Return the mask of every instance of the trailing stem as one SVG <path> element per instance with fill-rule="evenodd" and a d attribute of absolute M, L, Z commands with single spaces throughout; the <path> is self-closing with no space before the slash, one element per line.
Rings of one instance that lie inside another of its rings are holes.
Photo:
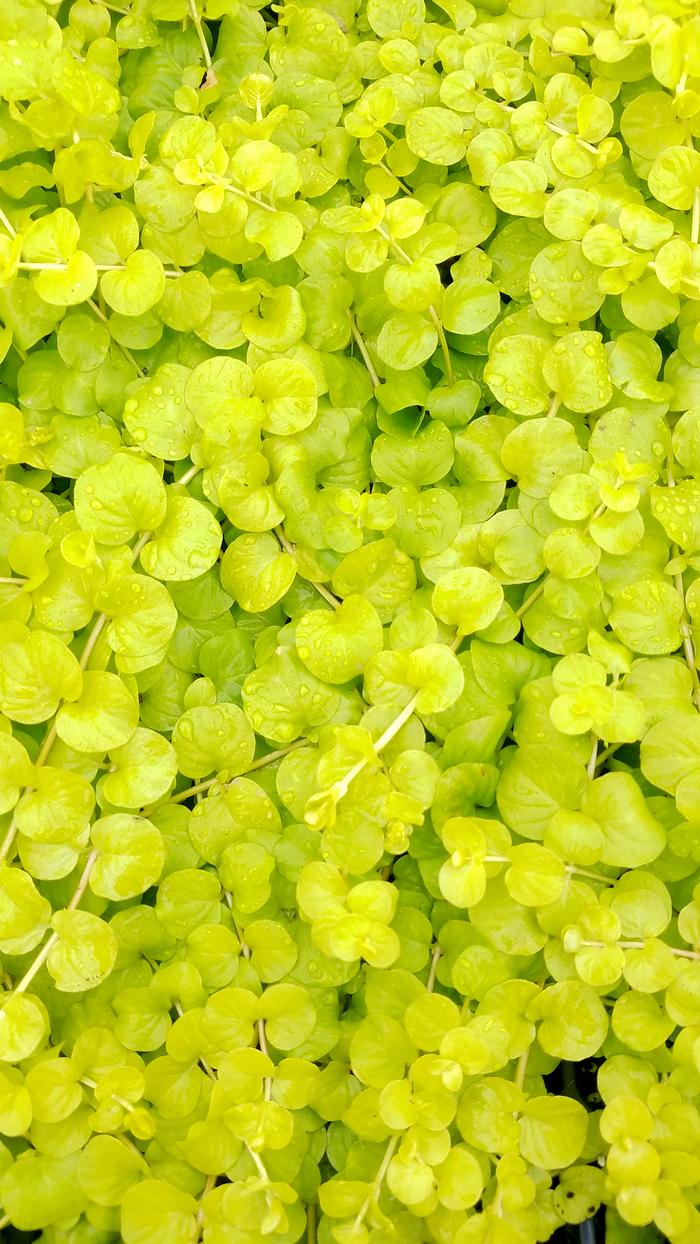
<path fill-rule="evenodd" d="M 221 784 L 216 776 L 193 785 L 144 809 L 142 814 L 147 816 L 160 807 L 170 804 L 183 802 L 190 798 L 202 793 L 219 784 L 225 789 L 240 777 L 259 770 L 275 762 L 295 750 L 305 745 L 306 739 L 299 739 L 284 747 L 274 751 L 258 759 L 228 782 Z"/>
<path fill-rule="evenodd" d="M 335 609 L 339 608 L 341 603 L 339 599 L 335 596 L 326 588 L 324 584 L 314 580 L 307 580 L 330 606 Z M 296 549 L 293 543 L 289 541 L 282 526 L 278 526 L 273 530 L 281 546 L 288 555 L 295 558 L 296 556 Z"/>
<path fill-rule="evenodd" d="M 680 631 L 682 639 L 684 655 L 691 676 L 693 688 L 693 698 L 696 708 L 700 709 L 700 681 L 697 668 L 695 646 L 693 640 L 691 625 L 687 609 L 685 597 L 685 590 L 682 571 L 674 576 L 674 581 L 681 605 Z M 668 488 L 675 488 L 672 462 L 669 462 L 668 475 Z M 671 553 L 672 557 L 677 557 L 679 553 L 678 546 L 672 544 Z"/>
<path fill-rule="evenodd" d="M 189 9 L 191 18 L 199 41 L 207 71 L 211 71 L 212 63 L 211 56 L 204 31 L 200 15 L 197 7 L 196 0 L 189 0 Z"/>
<path fill-rule="evenodd" d="M 522 618 L 532 605 L 534 605 L 544 591 L 546 579 L 547 575 L 542 580 L 526 599 L 516 612 L 517 618 Z"/>
<path fill-rule="evenodd" d="M 15 987 L 14 993 L 18 994 L 26 991 L 34 978 L 41 968 L 59 939 L 58 933 L 53 932 L 40 950 L 20 981 Z M 97 851 L 93 850 L 88 857 L 85 866 L 75 890 L 65 910 L 71 911 L 77 909 L 89 882 L 90 876 L 98 857 Z"/>
<path fill-rule="evenodd" d="M 355 319 L 349 309 L 346 313 L 350 324 L 352 337 L 360 353 L 370 378 L 373 389 L 377 389 L 381 382 L 370 356 L 363 338 L 360 332 Z"/>
<path fill-rule="evenodd" d="M 700 961 L 700 952 L 668 946 L 665 942 L 664 944 L 674 956 L 685 959 L 695 961 Z M 644 940 L 624 940 L 616 943 L 622 950 L 633 949 L 645 950 L 647 944 Z M 605 948 L 608 944 L 601 941 L 582 939 L 580 943 L 580 947 L 595 948 Z"/>
<path fill-rule="evenodd" d="M 440 946 L 436 945 L 433 950 L 430 966 L 429 973 L 426 984 L 427 993 L 433 993 L 436 981 L 437 966 L 442 953 Z"/>
<path fill-rule="evenodd" d="M 101 613 L 96 617 L 81 654 L 79 661 L 80 668 L 84 671 L 87 667 L 95 648 L 108 621 L 108 615 Z M 48 729 L 34 764 L 35 769 L 41 768 L 46 762 L 57 736 L 56 716 Z M 12 847 L 17 831 L 16 816 L 13 816 L 4 838 L 0 846 L 0 862 L 6 858 Z M 145 531 L 140 537 L 131 550 L 131 565 L 135 562 L 142 550 L 152 537 L 153 531 Z M 28 786 L 21 793 L 25 794 L 32 788 Z M 193 471 L 193 475 L 202 468 L 197 467 Z"/>
<path fill-rule="evenodd" d="M 316 1244 L 317 1239 L 316 1228 L 316 1207 L 314 1202 L 310 1202 L 307 1206 L 306 1239 L 306 1244 Z"/>
<path fill-rule="evenodd" d="M 397 1147 L 399 1139 L 398 1135 L 393 1135 L 389 1141 L 383 1159 L 372 1183 L 370 1190 L 355 1219 L 353 1226 L 354 1231 L 358 1232 L 372 1204 L 377 1202 L 392 1158 Z"/>
<path fill-rule="evenodd" d="M 144 378 L 145 373 L 128 348 L 111 340 L 116 344 L 129 364 L 133 367 L 139 377 Z M 106 324 L 109 323 L 108 317 L 99 305 L 94 299 L 90 298 L 86 300 L 87 304 L 100 321 Z"/>
<path fill-rule="evenodd" d="M 416 707 L 420 692 L 416 692 L 400 712 L 389 724 L 373 744 L 372 756 L 363 756 L 339 779 L 330 787 L 311 796 L 306 805 L 305 819 L 308 825 L 319 827 L 325 812 L 325 807 L 330 799 L 333 807 L 346 795 L 351 784 L 358 775 L 362 773 L 372 757 L 376 758 L 379 754 L 391 741 L 411 717 Z M 465 636 L 458 632 L 449 645 L 451 651 L 456 652 Z"/>
<path fill-rule="evenodd" d="M 454 384 L 455 378 L 450 354 L 446 336 L 442 323 L 432 304 L 429 308 L 429 313 L 435 327 L 443 356 L 445 367 L 445 377 L 449 385 Z"/>
<path fill-rule="evenodd" d="M 437 333 L 443 356 L 445 367 L 445 376 L 448 384 L 453 385 L 455 377 L 448 345 L 443 325 L 434 306 L 430 304 L 427 309 Z M 401 262 L 410 266 L 413 262 L 412 258 L 389 233 L 380 224 L 376 230 L 385 240 Z"/>

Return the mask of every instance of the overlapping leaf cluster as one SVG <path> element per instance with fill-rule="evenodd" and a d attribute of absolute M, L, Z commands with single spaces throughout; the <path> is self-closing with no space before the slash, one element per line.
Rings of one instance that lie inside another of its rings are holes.
<path fill-rule="evenodd" d="M 695 1244 L 700 1233 L 700 596 L 700 16 L 680 0 L 482 0 L 301 0 L 267 8 L 237 0 L 2 0 L 0 24 L 0 936 L 0 1220 L 53 1244 L 313 1244 L 534 1244 L 606 1207 L 608 1238 Z"/>

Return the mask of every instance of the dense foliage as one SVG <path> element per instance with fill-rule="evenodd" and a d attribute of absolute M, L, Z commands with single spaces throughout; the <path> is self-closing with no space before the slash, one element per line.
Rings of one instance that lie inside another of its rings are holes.
<path fill-rule="evenodd" d="M 700 1236 L 700 620 L 700 116 L 700 16 L 678 0 L 484 0 L 299 0 L 265 9 L 237 0 L 2 0 L 0 28 L 0 955 L 0 1220 L 52 1244 L 312 1244 L 535 1244 L 607 1207 L 607 1238 L 696 1244 Z"/>

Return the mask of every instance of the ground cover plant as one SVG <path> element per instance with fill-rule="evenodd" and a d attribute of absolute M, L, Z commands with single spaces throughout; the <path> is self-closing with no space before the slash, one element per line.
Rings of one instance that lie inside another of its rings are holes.
<path fill-rule="evenodd" d="M 58 1244 L 535 1244 L 596 1216 L 608 1242 L 696 1244 L 700 1236 L 700 577 L 700 19 L 691 3 L 594 0 L 318 0 L 260 7 L 237 0 L 1 0 L 0 34 L 0 1226 Z"/>

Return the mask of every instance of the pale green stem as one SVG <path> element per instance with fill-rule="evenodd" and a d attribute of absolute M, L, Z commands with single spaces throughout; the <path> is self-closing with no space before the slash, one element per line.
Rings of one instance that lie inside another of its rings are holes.
<path fill-rule="evenodd" d="M 582 869 L 572 864 L 567 863 L 565 866 L 567 873 L 586 877 L 608 885 L 613 885 L 616 879 L 608 877 L 590 870 Z M 487 854 L 482 859 L 481 863 L 491 863 L 508 864 L 512 862 L 508 856 L 497 854 Z"/>
<path fill-rule="evenodd" d="M 685 659 L 691 677 L 693 688 L 693 699 L 697 708 L 700 709 L 700 680 L 697 668 L 695 646 L 693 641 L 691 624 L 686 604 L 684 583 L 682 572 L 674 577 L 675 584 L 682 610 L 679 629 L 681 634 Z M 672 464 L 670 461 L 668 471 L 668 488 L 675 488 L 675 483 Z M 672 558 L 678 556 L 679 552 L 678 546 L 674 544 L 671 549 Z"/>
<path fill-rule="evenodd" d="M 528 597 L 516 612 L 516 617 L 521 618 L 540 597 L 544 591 L 546 576 Z"/>
<path fill-rule="evenodd" d="M 203 468 L 201 466 L 193 464 L 179 479 L 175 481 L 178 484 L 186 486 Z"/>
<path fill-rule="evenodd" d="M 621 745 L 620 743 L 616 743 L 610 745 L 602 752 L 597 757 L 596 767 L 600 768 Z"/>
<path fill-rule="evenodd" d="M 693 951 L 667 946 L 674 956 L 690 960 L 696 961 L 700 960 L 700 953 Z M 630 949 L 637 949 L 644 950 L 647 943 L 642 940 L 625 940 L 614 943 L 623 950 Z M 581 946 L 593 948 L 605 948 L 607 944 L 601 941 L 589 940 L 587 939 L 580 942 Z"/>
<path fill-rule="evenodd" d="M 346 313 L 350 324 L 352 337 L 356 344 L 367 370 L 373 389 L 377 389 L 381 382 L 372 361 L 363 338 L 360 332 L 354 317 L 348 309 Z"/>
<path fill-rule="evenodd" d="M 16 818 L 13 816 L 6 832 L 5 837 L 0 845 L 0 862 L 4 860 L 11 848 L 15 838 L 17 830 L 16 823 Z"/>
<path fill-rule="evenodd" d="M 126 359 L 142 379 L 145 375 L 143 370 L 137 362 L 130 350 L 119 343 L 115 341 L 114 344 L 117 345 Z M 108 317 L 95 300 L 91 298 L 86 300 L 87 304 L 91 309 L 103 323 L 108 324 L 109 322 Z"/>
<path fill-rule="evenodd" d="M 308 580 L 320 595 L 335 609 L 340 607 L 340 600 L 333 595 L 322 583 L 312 580 Z M 280 545 L 289 556 L 296 557 L 296 548 L 287 538 L 282 526 L 278 526 L 274 528 L 274 533 L 279 541 Z"/>
<path fill-rule="evenodd" d="M 444 329 L 441 321 L 433 305 L 428 308 L 431 319 L 435 326 L 442 353 L 445 366 L 445 377 L 448 384 L 450 385 L 454 384 L 454 375 L 450 353 Z"/>
<path fill-rule="evenodd" d="M 212 65 L 212 61 L 202 24 L 201 18 L 197 7 L 196 0 L 189 0 L 189 7 L 192 20 L 195 28 L 202 52 L 207 71 L 211 69 Z"/>
<path fill-rule="evenodd" d="M 597 155 L 599 150 L 595 145 L 591 143 L 554 122 L 546 119 L 545 124 L 546 128 L 560 136 L 573 137 L 580 146 L 591 153 Z M 502 110 L 510 113 L 515 110 L 515 106 L 504 102 L 487 99 L 487 102 L 494 103 Z"/>
<path fill-rule="evenodd" d="M 440 946 L 436 945 L 432 954 L 429 973 L 426 984 L 427 993 L 432 993 L 434 989 L 436 980 L 437 965 L 442 953 Z"/>
<path fill-rule="evenodd" d="M 85 670 L 97 643 L 108 620 L 108 616 L 104 613 L 99 613 L 96 618 L 85 644 L 79 662 L 81 670 Z M 34 764 L 35 769 L 44 766 L 57 736 L 56 718 L 49 728 Z M 0 861 L 4 860 L 12 847 L 17 832 L 16 819 L 14 815 L 0 847 Z M 142 549 L 151 538 L 153 533 L 149 531 L 143 533 L 131 551 L 131 558 L 132 564 L 137 558 Z M 27 787 L 22 793 L 27 793 L 32 787 Z"/>
<path fill-rule="evenodd" d="M 316 1223 L 316 1207 L 314 1202 L 307 1204 L 306 1239 L 306 1244 L 317 1244 Z"/>
<path fill-rule="evenodd" d="M 230 192 L 243 198 L 252 205 L 273 214 L 277 209 L 265 202 L 255 197 L 256 196 L 227 182 L 227 188 Z"/>
<path fill-rule="evenodd" d="M 373 746 L 373 756 L 377 757 L 380 751 L 391 741 L 414 712 L 418 696 L 417 692 L 375 742 Z M 351 784 L 359 774 L 363 772 L 368 763 L 368 757 L 362 757 L 339 779 L 326 791 L 319 792 L 319 797 L 332 794 L 336 803 L 342 799 L 347 793 Z M 309 824 L 314 824 L 314 815 L 307 810 L 306 819 Z M 317 797 L 313 796 L 314 802 Z"/>
<path fill-rule="evenodd" d="M 697 244 L 700 238 L 700 188 L 696 187 L 694 191 L 691 221 L 691 244 Z"/>
<path fill-rule="evenodd" d="M 81 655 L 80 662 L 81 669 L 85 670 L 96 645 L 108 620 L 108 615 L 101 613 L 96 618 Z M 153 536 L 153 531 L 145 531 L 131 550 L 131 563 L 134 564 L 143 549 Z"/>
<path fill-rule="evenodd" d="M 549 120 L 544 123 L 550 131 L 561 136 L 574 137 L 578 145 L 594 155 L 598 155 L 598 148 L 593 144 L 584 139 L 561 126 Z"/>
<path fill-rule="evenodd" d="M 45 763 L 57 736 L 56 722 L 54 720 L 48 730 L 34 764 L 35 769 L 41 768 Z M 6 858 L 13 845 L 18 830 L 15 811 L 0 847 L 0 863 Z M 21 793 L 26 794 L 32 788 L 28 786 Z"/>
<path fill-rule="evenodd" d="M 409 720 L 415 709 L 418 696 L 416 694 L 389 725 L 379 737 L 374 744 L 374 752 L 377 754 L 382 751 L 401 729 L 405 723 Z"/>
<path fill-rule="evenodd" d="M 359 1230 L 371 1205 L 377 1201 L 389 1166 L 399 1141 L 399 1135 L 394 1135 L 390 1139 L 379 1169 L 373 1181 L 368 1195 L 359 1210 L 353 1225 L 355 1231 Z"/>
<path fill-rule="evenodd" d="M 395 174 L 382 159 L 378 163 L 381 168 L 391 177 L 397 182 L 402 192 L 410 197 L 414 197 L 413 192 L 409 186 L 396 174 Z"/>
<path fill-rule="evenodd" d="M 583 869 L 567 863 L 566 868 L 567 873 L 578 876 L 582 876 L 600 883 L 610 886 L 614 885 L 616 878 L 607 877 L 592 870 Z"/>
<path fill-rule="evenodd" d="M 212 1191 L 216 1184 L 217 1175 L 213 1174 L 208 1175 L 206 1183 L 201 1195 L 196 1217 L 196 1223 L 199 1239 L 199 1233 L 203 1225 L 205 1212 L 202 1202 L 205 1197 Z"/>
<path fill-rule="evenodd" d="M 17 264 L 18 269 L 30 271 L 58 271 L 65 272 L 68 268 L 68 264 L 64 262 L 32 262 L 22 261 Z M 115 265 L 107 264 L 100 265 L 96 264 L 94 269 L 98 272 L 112 272 L 117 271 L 121 272 L 126 270 L 126 265 L 122 264 Z M 181 271 L 173 269 L 163 269 L 165 277 L 178 277 L 184 274 Z"/>
<path fill-rule="evenodd" d="M 265 1166 L 257 1153 L 244 1141 L 245 1146 L 258 1172 L 261 1179 L 268 1183 L 270 1182 L 269 1175 Z"/>
<path fill-rule="evenodd" d="M 261 1017 L 257 1021 L 258 1047 L 262 1054 L 269 1057 L 264 1021 Z M 264 1079 L 264 1097 L 265 1101 L 270 1101 L 272 1097 L 272 1078 L 267 1075 Z"/>
<path fill-rule="evenodd" d="M 134 1104 L 115 1093 L 112 1093 L 108 1096 L 119 1105 L 123 1109 L 128 1112 L 134 1110 Z M 97 1088 L 97 1082 L 87 1077 L 81 1077 L 80 1083 L 92 1090 Z"/>
<path fill-rule="evenodd" d="M 40 767 L 45 764 L 49 754 L 57 736 L 57 732 L 56 721 L 54 720 L 49 729 L 38 754 L 35 763 L 35 767 Z"/>
<path fill-rule="evenodd" d="M 518 1061 L 513 1081 L 514 1085 L 518 1088 L 522 1090 L 524 1084 L 530 1052 L 531 1046 L 529 1046 L 521 1055 Z"/>
<path fill-rule="evenodd" d="M 142 815 L 149 816 L 158 808 L 173 803 L 179 803 L 204 792 L 220 782 L 216 776 L 189 787 L 168 798 L 164 799 L 144 810 Z M 224 789 L 239 777 L 263 768 L 306 744 L 306 739 L 299 739 L 287 746 L 272 752 L 258 759 L 229 782 L 221 784 Z"/>
<path fill-rule="evenodd" d="M 53 932 L 41 949 L 14 990 L 15 995 L 25 992 L 43 965 L 59 939 L 58 933 Z M 83 872 L 76 888 L 65 910 L 71 911 L 77 908 L 88 885 L 90 876 L 98 857 L 98 852 L 94 849 L 88 857 Z"/>
<path fill-rule="evenodd" d="M 373 745 L 373 756 L 377 758 L 380 753 L 396 735 L 410 718 L 415 710 L 419 695 L 417 691 L 397 716 L 389 724 Z M 369 757 L 362 757 L 358 762 L 330 787 L 328 791 L 318 792 L 322 795 L 334 793 L 336 803 L 346 795 L 351 784 L 358 775 L 363 772 L 369 761 Z M 453 637 L 450 646 L 451 651 L 456 652 L 465 636 L 459 633 Z M 308 823 L 313 823 L 313 816 L 307 818 Z M 316 796 L 311 797 L 316 800 Z"/>
<path fill-rule="evenodd" d="M 153 531 L 144 531 L 137 542 L 133 547 L 131 553 L 131 561 L 132 565 L 136 562 L 146 544 L 153 538 Z"/>
<path fill-rule="evenodd" d="M 0 208 L 0 222 L 12 238 L 17 237 L 17 232 L 4 212 Z"/>
<path fill-rule="evenodd" d="M 431 319 L 436 329 L 444 360 L 446 379 L 449 385 L 454 383 L 454 376 L 450 354 L 443 326 L 435 308 L 432 303 L 427 309 Z M 376 230 L 384 239 L 400 260 L 410 266 L 413 262 L 412 258 L 387 231 L 383 226 L 379 225 Z"/>
<path fill-rule="evenodd" d="M 312 585 L 315 589 L 330 606 L 335 609 L 339 608 L 340 604 L 339 600 L 321 583 L 316 581 L 312 581 Z"/>
<path fill-rule="evenodd" d="M 80 666 L 82 670 L 86 669 L 93 651 L 108 620 L 106 613 L 100 613 L 96 619 L 90 634 L 83 649 L 80 659 Z"/>

